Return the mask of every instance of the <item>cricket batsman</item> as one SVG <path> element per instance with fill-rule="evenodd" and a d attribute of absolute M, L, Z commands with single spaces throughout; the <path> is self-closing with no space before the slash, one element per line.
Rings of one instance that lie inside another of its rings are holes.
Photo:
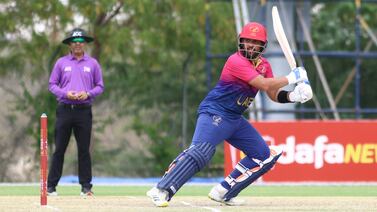
<path fill-rule="evenodd" d="M 215 152 L 216 145 L 226 140 L 234 147 L 244 152 L 246 156 L 238 163 L 233 171 L 221 182 L 213 188 L 208 195 L 210 199 L 228 205 L 239 205 L 243 203 L 235 199 L 240 192 L 272 168 L 282 153 L 282 149 L 273 146 L 269 147 L 258 132 L 242 115 L 252 102 L 259 90 L 265 91 L 270 99 L 279 103 L 292 103 L 297 102 L 304 103 L 312 98 L 312 90 L 308 79 L 306 70 L 302 67 L 298 67 L 292 70 L 287 76 L 274 78 L 270 63 L 262 56 L 268 44 L 266 28 L 258 22 L 251 22 L 244 26 L 238 37 L 238 50 L 228 58 L 222 70 L 220 78 L 216 86 L 211 90 L 200 104 L 198 110 L 198 116 L 195 130 L 190 147 L 181 153 L 174 159 L 157 185 L 148 191 L 147 195 L 157 207 L 167 207 L 168 203 L 176 193 L 187 181 L 208 164 Z M 293 91 L 282 90 L 281 88 L 291 84 L 296 85 Z"/>

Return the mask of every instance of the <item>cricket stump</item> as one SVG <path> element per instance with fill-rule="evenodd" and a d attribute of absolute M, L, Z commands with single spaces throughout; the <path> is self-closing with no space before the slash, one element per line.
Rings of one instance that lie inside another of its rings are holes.
<path fill-rule="evenodd" d="M 40 169 L 40 206 L 47 205 L 47 173 L 48 155 L 47 150 L 48 146 L 47 139 L 47 114 L 43 113 L 40 118 Z"/>

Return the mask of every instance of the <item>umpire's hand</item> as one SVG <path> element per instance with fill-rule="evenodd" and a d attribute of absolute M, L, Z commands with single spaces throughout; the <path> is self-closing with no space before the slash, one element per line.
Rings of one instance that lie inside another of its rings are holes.
<path fill-rule="evenodd" d="M 72 91 L 68 91 L 67 94 L 67 98 L 71 100 L 77 100 L 77 96 L 76 92 Z"/>
<path fill-rule="evenodd" d="M 85 100 L 89 97 L 87 92 L 83 91 L 82 91 L 78 93 L 77 96 L 77 100 Z"/>

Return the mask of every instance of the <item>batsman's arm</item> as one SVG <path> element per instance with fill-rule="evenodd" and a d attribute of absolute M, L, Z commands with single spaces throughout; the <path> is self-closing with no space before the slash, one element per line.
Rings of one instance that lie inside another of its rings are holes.
<path fill-rule="evenodd" d="M 279 93 L 283 91 L 280 89 L 273 89 L 275 90 L 270 90 L 266 91 L 267 94 L 270 99 L 275 102 L 281 103 L 283 102 L 280 102 L 278 97 L 279 95 L 284 95 Z M 285 94 L 287 98 L 287 102 L 290 102 L 288 98 L 288 96 L 289 92 L 288 92 Z M 282 98 L 281 96 L 279 97 Z"/>
<path fill-rule="evenodd" d="M 297 102 L 304 103 L 312 99 L 313 95 L 312 89 L 310 85 L 306 83 L 299 83 L 294 89 L 293 91 L 288 91 L 279 89 L 277 90 L 268 90 L 267 93 L 270 99 L 276 102 L 281 103 L 292 103 Z"/>
<path fill-rule="evenodd" d="M 270 99 L 275 102 L 280 103 L 288 103 L 299 102 L 301 101 L 297 101 L 299 97 L 298 98 L 297 93 L 295 93 L 292 91 L 288 91 L 280 89 L 274 89 L 276 90 L 271 90 L 267 91 L 267 93 Z M 293 97 L 295 98 L 292 98 Z"/>
<path fill-rule="evenodd" d="M 280 103 L 292 103 L 296 102 L 295 99 L 293 101 L 291 98 L 293 91 L 288 91 L 280 89 L 276 90 L 273 90 L 267 91 L 267 93 L 270 99 L 275 102 Z"/>
<path fill-rule="evenodd" d="M 272 101 L 280 103 L 291 103 L 294 101 L 290 101 L 289 96 L 289 94 L 290 92 L 283 90 L 279 89 L 282 87 L 283 87 L 288 84 L 288 80 L 286 77 L 278 78 L 265 78 L 261 77 L 264 78 L 259 80 L 266 82 L 267 83 L 271 83 L 272 85 L 275 83 L 276 86 L 272 86 L 269 87 L 265 90 L 264 90 Z M 258 81 L 256 81 L 254 82 L 255 86 L 258 86 Z"/>
<path fill-rule="evenodd" d="M 260 90 L 265 91 L 273 90 L 277 90 L 289 84 L 293 84 L 305 81 L 308 81 L 308 79 L 306 71 L 303 67 L 298 67 L 291 71 L 287 76 L 278 78 L 265 78 L 261 75 L 257 76 L 248 82 L 250 85 Z"/>
<path fill-rule="evenodd" d="M 276 90 L 287 85 L 288 85 L 288 81 L 287 77 L 273 78 L 264 78 L 264 77 L 260 75 L 249 81 L 249 84 L 254 87 L 258 89 L 263 91 Z"/>

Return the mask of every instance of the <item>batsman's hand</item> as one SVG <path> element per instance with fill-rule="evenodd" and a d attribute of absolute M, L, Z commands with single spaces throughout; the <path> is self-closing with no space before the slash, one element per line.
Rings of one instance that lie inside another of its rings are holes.
<path fill-rule="evenodd" d="M 307 73 L 304 67 L 298 67 L 294 69 L 285 77 L 288 79 L 288 84 L 294 84 L 302 82 L 309 82 L 308 80 Z"/>
<path fill-rule="evenodd" d="M 312 89 L 309 83 L 299 83 L 295 88 L 294 90 L 289 93 L 289 97 L 290 101 L 304 103 L 312 99 L 313 95 Z"/>

